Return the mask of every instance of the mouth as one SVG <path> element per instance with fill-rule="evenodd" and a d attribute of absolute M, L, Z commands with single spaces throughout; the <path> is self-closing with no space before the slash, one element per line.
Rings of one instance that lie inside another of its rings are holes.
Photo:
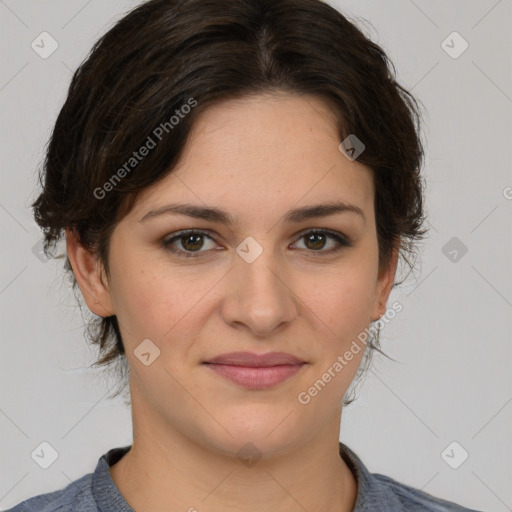
<path fill-rule="evenodd" d="M 240 386 L 250 389 L 265 389 L 273 387 L 297 374 L 307 363 L 293 355 L 280 352 L 275 352 L 264 354 L 257 354 L 246 352 L 237 352 L 218 356 L 202 363 L 207 367 L 222 377 L 231 381 Z"/>

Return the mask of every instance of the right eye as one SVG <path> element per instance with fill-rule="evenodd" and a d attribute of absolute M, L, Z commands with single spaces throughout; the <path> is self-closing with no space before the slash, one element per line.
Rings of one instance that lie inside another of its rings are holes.
<path fill-rule="evenodd" d="M 214 240 L 205 232 L 196 230 L 186 230 L 175 233 L 171 238 L 167 238 L 162 242 L 165 249 L 181 257 L 192 257 L 196 258 L 200 256 L 200 253 L 206 252 L 208 251 L 201 251 L 204 245 L 204 239 L 206 238 L 212 241 Z M 175 248 L 176 243 L 177 244 L 181 245 L 181 248 Z"/>

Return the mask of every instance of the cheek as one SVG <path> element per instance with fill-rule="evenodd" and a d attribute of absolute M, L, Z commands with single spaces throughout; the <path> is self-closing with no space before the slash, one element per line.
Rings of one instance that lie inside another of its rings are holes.
<path fill-rule="evenodd" d="M 162 348 L 170 349 L 174 352 L 181 350 L 181 345 L 186 345 L 186 338 L 192 336 L 202 320 L 209 292 L 214 291 L 214 286 L 221 276 L 210 272 L 199 273 L 191 267 L 187 269 L 180 269 L 175 266 L 171 266 L 160 260 L 152 260 L 149 254 L 135 253 L 119 261 L 118 265 L 112 270 L 114 304 L 125 344 L 134 347 L 144 339 L 149 338 Z M 173 344 L 167 343 L 173 338 Z M 182 340 L 182 344 L 176 340 Z"/>
<path fill-rule="evenodd" d="M 138 251 L 130 250 L 123 246 L 122 240 L 118 240 L 112 244 L 111 255 L 111 295 L 125 345 L 133 345 L 139 343 L 142 339 L 154 337 L 158 332 L 158 322 L 166 321 L 161 317 L 161 311 L 170 307 L 166 303 L 172 296 L 169 292 L 163 293 L 167 286 L 162 279 L 162 275 L 155 271 L 155 267 L 151 262 L 150 255 Z"/>
<path fill-rule="evenodd" d="M 338 343 L 350 340 L 357 335 L 369 325 L 372 306 L 375 292 L 376 278 L 376 273 L 372 266 L 367 264 L 362 257 L 357 262 L 355 257 L 353 264 L 340 266 L 338 271 L 330 273 L 317 281 L 315 287 L 306 294 L 307 288 L 304 289 L 304 302 L 314 315 L 318 317 L 319 328 L 329 334 L 322 339 L 331 340 L 335 339 Z"/>
<path fill-rule="evenodd" d="M 129 261 L 125 262 L 117 267 L 115 272 L 112 272 L 114 286 L 112 288 L 116 313 L 121 329 L 124 329 L 129 338 L 149 337 L 148 332 L 149 326 L 153 326 L 159 317 L 157 308 L 161 303 L 161 294 L 159 288 L 159 281 L 147 271 L 131 265 Z"/>

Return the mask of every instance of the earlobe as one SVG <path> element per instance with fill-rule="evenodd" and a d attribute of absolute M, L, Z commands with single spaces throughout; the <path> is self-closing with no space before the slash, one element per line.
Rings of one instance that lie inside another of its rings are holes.
<path fill-rule="evenodd" d="M 66 229 L 66 241 L 67 253 L 76 279 L 88 308 L 97 316 L 105 317 L 110 316 L 115 314 L 112 305 L 110 291 L 106 282 L 102 275 L 104 273 L 101 263 L 96 255 L 92 253 L 81 245 L 76 232 Z"/>
<path fill-rule="evenodd" d="M 375 300 L 374 308 L 372 312 L 371 321 L 375 321 L 381 318 L 386 311 L 386 306 L 389 295 L 393 287 L 396 271 L 398 261 L 399 249 L 397 244 L 393 249 L 391 257 L 388 266 L 379 272 Z"/>

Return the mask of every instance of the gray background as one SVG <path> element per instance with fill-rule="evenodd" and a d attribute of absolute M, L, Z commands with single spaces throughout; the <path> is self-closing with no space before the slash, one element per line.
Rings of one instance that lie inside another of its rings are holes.
<path fill-rule="evenodd" d="M 511 221 L 512 217 L 511 133 L 512 117 L 511 36 L 512 4 L 510 0 L 447 1 L 373 0 L 345 0 L 332 3 L 353 19 L 364 18 L 360 25 L 371 38 L 387 50 L 398 71 L 399 80 L 422 100 L 428 113 L 425 130 L 428 141 L 425 170 L 431 234 L 422 247 L 422 264 L 403 286 L 392 293 L 389 304 L 398 299 L 404 308 L 382 332 L 383 349 L 399 362 L 379 359 L 359 393 L 359 400 L 345 410 L 340 438 L 355 450 L 372 471 L 385 474 L 430 493 L 481 510 L 496 512 L 512 511 L 512 443 L 510 433 L 512 414 L 512 339 Z M 67 284 L 61 284 L 61 262 L 39 260 L 36 254 L 41 235 L 28 209 L 37 192 L 35 171 L 42 158 L 44 147 L 66 93 L 71 74 L 100 35 L 138 1 L 62 0 L 0 0 L 1 48 L 0 102 L 2 129 L 0 209 L 1 235 L 0 300 L 2 323 L 2 356 L 0 360 L 0 507 L 5 509 L 30 496 L 60 488 L 93 469 L 100 455 L 112 447 L 131 444 L 131 417 L 121 398 L 109 401 L 106 397 L 114 382 L 104 381 L 100 371 L 85 368 L 96 358 L 83 339 L 83 322 Z M 47 469 L 42 469 L 30 456 L 43 440 L 55 448 L 59 458 Z M 46 30 L 60 45 L 53 54 L 44 60 L 30 46 Z M 453 59 L 462 48 L 462 41 L 453 36 L 443 41 L 455 30 L 470 44 L 465 52 Z M 455 470 L 447 464 L 460 462 L 463 448 L 470 457 Z M 455 440 L 458 445 L 444 457 L 440 454 Z"/>

